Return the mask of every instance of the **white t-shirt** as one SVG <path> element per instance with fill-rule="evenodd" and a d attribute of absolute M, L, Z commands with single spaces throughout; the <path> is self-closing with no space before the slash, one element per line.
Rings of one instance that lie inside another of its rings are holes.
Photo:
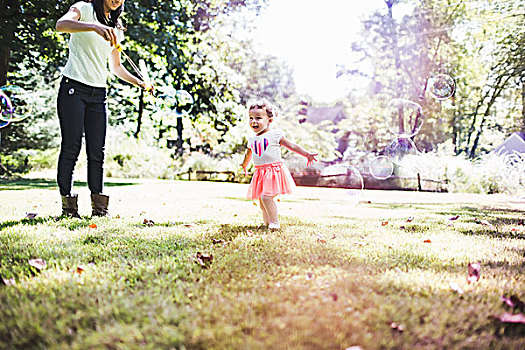
<path fill-rule="evenodd" d="M 106 87 L 108 73 L 108 58 L 113 48 L 110 43 L 95 32 L 90 31 L 86 32 L 70 33 L 69 46 L 69 57 L 66 65 L 63 71 L 63 75 L 93 87 Z M 93 23 L 98 21 L 92 4 L 87 2 L 81 1 L 72 6 L 80 11 L 80 17 L 79 21 Z M 124 36 L 121 30 L 115 30 L 119 43 Z"/>
<path fill-rule="evenodd" d="M 280 130 L 271 130 L 259 136 L 253 136 L 249 138 L 248 143 L 248 147 L 252 150 L 252 154 L 253 160 L 255 165 L 259 165 L 271 163 L 278 161 L 282 161 L 281 154 L 281 148 L 280 141 L 285 135 L 284 131 Z"/>

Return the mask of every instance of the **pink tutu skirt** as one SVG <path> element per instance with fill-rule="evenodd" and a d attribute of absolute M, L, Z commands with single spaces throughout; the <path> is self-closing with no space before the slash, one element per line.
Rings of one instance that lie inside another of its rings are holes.
<path fill-rule="evenodd" d="M 287 167 L 281 162 L 275 162 L 256 166 L 255 167 L 255 171 L 248 189 L 247 197 L 250 199 L 258 199 L 262 196 L 275 196 L 281 194 L 290 194 L 295 188 L 295 183 Z"/>

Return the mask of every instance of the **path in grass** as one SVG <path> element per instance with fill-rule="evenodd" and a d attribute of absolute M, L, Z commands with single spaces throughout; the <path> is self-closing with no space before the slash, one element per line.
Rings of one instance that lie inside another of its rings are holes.
<path fill-rule="evenodd" d="M 343 349 L 355 345 L 365 349 L 396 348 L 525 348 L 524 328 L 501 323 L 491 318 L 508 312 L 518 314 L 520 310 L 504 307 L 500 297 L 514 295 L 524 300 L 525 203 L 516 197 L 431 193 L 364 191 L 357 206 L 346 190 L 299 187 L 294 195 L 281 197 L 279 204 L 283 228 L 279 233 L 261 230 L 259 209 L 244 198 L 246 185 L 206 182 L 154 181 L 109 181 L 111 218 L 55 219 L 59 209 L 59 195 L 50 180 L 29 180 L 17 183 L 14 191 L 0 182 L 0 264 L 0 275 L 15 285 L 0 286 L 0 348 L 164 348 Z M 467 284 L 467 264 L 481 262 L 481 280 Z M 83 187 L 79 190 L 81 216 L 89 213 L 89 195 Z M 208 269 L 196 263 L 196 252 L 214 255 Z M 40 273 L 27 262 L 42 257 L 48 264 Z M 24 219 L 27 212 L 39 214 L 35 219 Z"/>

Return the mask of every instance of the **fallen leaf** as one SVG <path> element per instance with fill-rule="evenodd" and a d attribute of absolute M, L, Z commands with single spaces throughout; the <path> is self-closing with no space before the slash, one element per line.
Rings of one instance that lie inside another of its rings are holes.
<path fill-rule="evenodd" d="M 509 297 L 502 296 L 501 298 L 504 303 L 513 308 L 517 309 L 521 311 L 525 311 L 525 303 L 522 302 L 517 296 L 513 295 Z"/>
<path fill-rule="evenodd" d="M 422 242 L 424 243 L 432 243 L 430 239 L 427 239 Z"/>
<path fill-rule="evenodd" d="M 332 299 L 333 301 L 337 301 L 338 299 L 338 295 L 334 292 L 330 292 L 329 295 Z"/>
<path fill-rule="evenodd" d="M 29 259 L 28 261 L 29 265 L 35 268 L 40 271 L 44 269 L 47 265 L 46 261 L 40 258 L 36 258 L 38 259 Z"/>
<path fill-rule="evenodd" d="M 387 221 L 382 221 L 381 225 L 384 226 L 388 225 L 389 222 Z"/>
<path fill-rule="evenodd" d="M 95 224 L 91 224 L 90 223 L 89 228 L 96 229 L 97 227 L 97 225 Z"/>
<path fill-rule="evenodd" d="M 405 226 L 400 226 L 400 229 L 403 229 L 401 230 L 405 229 Z"/>
<path fill-rule="evenodd" d="M 196 255 L 196 263 L 200 265 L 203 268 L 208 269 L 211 264 L 213 260 L 213 258 L 212 254 L 207 255 L 200 253 L 202 252 L 197 252 Z"/>
<path fill-rule="evenodd" d="M 477 263 L 469 263 L 468 266 L 468 276 L 467 281 L 469 284 L 478 281 L 480 277 L 480 273 L 481 265 L 478 261 Z"/>
<path fill-rule="evenodd" d="M 16 284 L 16 280 L 14 278 L 6 279 L 2 278 L 3 282 L 6 286 L 12 286 Z"/>
<path fill-rule="evenodd" d="M 77 266 L 76 273 L 80 274 L 79 275 L 83 273 L 85 270 L 83 266 Z"/>
<path fill-rule="evenodd" d="M 326 240 L 324 239 L 323 238 L 323 237 L 318 235 L 317 238 L 317 242 L 319 243 L 326 244 Z"/>
<path fill-rule="evenodd" d="M 33 219 L 37 217 L 39 215 L 36 213 L 26 213 L 26 218 Z"/>
<path fill-rule="evenodd" d="M 516 323 L 525 324 L 525 315 L 521 313 L 516 314 L 506 313 L 501 316 L 493 316 L 493 318 L 505 323 L 511 323 L 518 324 Z"/>
<path fill-rule="evenodd" d="M 306 275 L 306 279 L 309 280 L 311 280 L 313 278 L 313 274 L 310 272 L 309 271 Z"/>
<path fill-rule="evenodd" d="M 450 221 L 454 221 L 458 219 L 460 216 L 461 215 L 456 215 L 453 217 L 449 218 Z"/>
<path fill-rule="evenodd" d="M 215 244 L 219 244 L 225 242 L 223 241 L 225 240 L 221 239 L 212 238 L 212 243 Z"/>
<path fill-rule="evenodd" d="M 397 324 L 396 322 L 392 322 L 390 325 L 391 329 L 394 330 L 401 332 L 405 331 L 404 330 L 404 326 L 401 324 Z"/>
<path fill-rule="evenodd" d="M 192 223 L 184 223 L 183 226 L 188 227 L 192 227 L 195 225 Z"/>
<path fill-rule="evenodd" d="M 119 219 L 121 218 L 120 215 L 117 214 L 117 215 L 112 218 Z"/>
<path fill-rule="evenodd" d="M 246 232 L 247 236 L 252 237 L 253 236 L 253 232 L 251 230 L 247 230 Z"/>
<path fill-rule="evenodd" d="M 144 225 L 149 226 L 150 226 L 150 227 L 155 225 L 154 221 L 152 220 L 151 220 L 144 218 L 143 223 Z"/>
<path fill-rule="evenodd" d="M 413 217 L 408 217 L 406 221 L 407 222 L 412 222 L 413 221 Z"/>
<path fill-rule="evenodd" d="M 451 290 L 459 294 L 463 294 L 464 292 L 459 286 L 457 283 L 453 282 L 449 282 L 449 287 L 450 285 Z"/>
<path fill-rule="evenodd" d="M 252 202 L 254 206 L 257 206 L 257 204 L 254 200 L 254 202 Z"/>

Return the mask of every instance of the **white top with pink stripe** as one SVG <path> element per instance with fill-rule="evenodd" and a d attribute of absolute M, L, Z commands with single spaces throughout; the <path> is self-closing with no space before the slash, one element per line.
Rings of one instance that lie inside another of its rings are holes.
<path fill-rule="evenodd" d="M 252 150 L 252 154 L 253 160 L 255 165 L 259 165 L 271 163 L 282 160 L 281 157 L 281 150 L 280 141 L 285 135 L 284 131 L 280 130 L 270 130 L 265 133 L 259 136 L 253 136 L 249 138 L 248 143 L 248 147 Z"/>

